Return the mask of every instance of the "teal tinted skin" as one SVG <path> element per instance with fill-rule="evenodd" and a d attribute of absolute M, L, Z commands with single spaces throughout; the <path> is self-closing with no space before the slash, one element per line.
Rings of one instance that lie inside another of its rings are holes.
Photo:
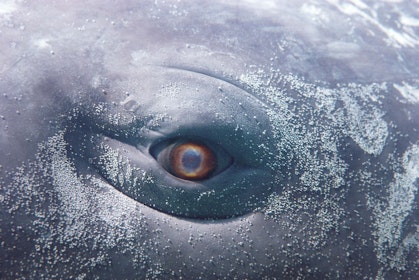
<path fill-rule="evenodd" d="M 417 273 L 418 175 L 419 142 L 418 61 L 417 9 L 411 1 L 364 2 L 308 1 L 164 1 L 86 1 L 56 2 L 39 0 L 35 2 L 8 1 L 0 5 L 0 197 L 1 261 L 0 278 L 165 279 L 414 279 Z M 191 144 L 201 146 L 200 152 L 191 154 Z M 207 167 L 206 171 L 198 172 L 197 165 Z M 175 153 L 185 146 L 186 152 Z"/>

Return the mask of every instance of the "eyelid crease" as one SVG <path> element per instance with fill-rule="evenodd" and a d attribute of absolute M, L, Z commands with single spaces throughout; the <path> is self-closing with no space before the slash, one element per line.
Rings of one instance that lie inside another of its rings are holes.
<path fill-rule="evenodd" d="M 263 107 L 272 109 L 273 107 L 271 104 L 263 100 L 262 100 L 255 96 L 250 87 L 236 80 L 219 75 L 213 73 L 207 70 L 196 68 L 189 66 L 164 65 L 160 65 L 158 66 L 163 67 L 167 69 L 171 69 L 181 71 L 183 71 L 200 75 L 209 77 L 217 80 L 222 81 L 237 88 L 245 93 L 247 97 L 249 97 L 262 105 Z"/>

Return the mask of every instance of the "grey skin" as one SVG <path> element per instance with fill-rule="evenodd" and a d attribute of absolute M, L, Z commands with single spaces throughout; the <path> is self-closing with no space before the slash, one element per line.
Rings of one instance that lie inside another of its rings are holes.
<path fill-rule="evenodd" d="M 289 1 L 104 1 L 8 1 L 0 5 L 0 85 L 1 279 L 46 279 L 65 278 L 88 279 L 415 279 L 418 269 L 419 99 L 418 8 L 412 0 L 405 3 Z M 218 169 L 206 180 L 188 181 L 170 174 L 162 156 L 171 144 L 179 141 L 198 141 L 212 148 L 217 155 Z"/>

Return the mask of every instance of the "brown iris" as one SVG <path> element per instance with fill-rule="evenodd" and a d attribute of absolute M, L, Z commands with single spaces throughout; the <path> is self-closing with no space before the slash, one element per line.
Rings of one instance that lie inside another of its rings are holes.
<path fill-rule="evenodd" d="M 170 167 L 172 174 L 180 178 L 190 180 L 201 180 L 206 178 L 210 176 L 217 166 L 217 161 L 216 156 L 213 151 L 204 145 L 198 143 L 190 142 L 186 142 L 174 146 L 170 153 Z"/>

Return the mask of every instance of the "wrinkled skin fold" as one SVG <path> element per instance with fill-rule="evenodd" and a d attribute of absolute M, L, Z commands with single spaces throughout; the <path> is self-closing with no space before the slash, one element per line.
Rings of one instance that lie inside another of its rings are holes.
<path fill-rule="evenodd" d="M 412 3 L 313 1 L 178 1 L 108 1 L 8 1 L 0 5 L 0 193 L 1 279 L 78 278 L 85 279 L 414 279 L 418 270 L 419 102 L 419 53 L 418 8 Z M 176 177 L 164 158 L 175 144 L 191 141 L 210 147 L 217 161 L 209 176 L 199 180 L 188 180 Z"/>

